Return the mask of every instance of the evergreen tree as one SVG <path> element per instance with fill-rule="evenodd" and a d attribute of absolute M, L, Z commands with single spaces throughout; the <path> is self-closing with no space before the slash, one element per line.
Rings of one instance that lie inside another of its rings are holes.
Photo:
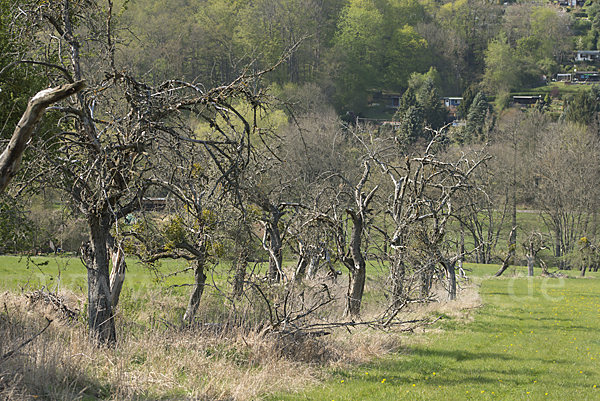
<path fill-rule="evenodd" d="M 589 92 L 583 90 L 579 90 L 564 112 L 564 119 L 569 122 L 585 125 L 589 125 L 593 120 L 598 111 L 600 111 L 600 85 L 594 85 Z"/>
<path fill-rule="evenodd" d="M 464 142 L 467 143 L 485 142 L 487 139 L 488 125 L 489 125 L 487 120 L 488 114 L 491 110 L 490 105 L 484 93 L 480 91 L 475 97 L 472 104 L 469 109 L 466 125 L 464 129 Z"/>
<path fill-rule="evenodd" d="M 403 117 L 399 130 L 399 138 L 405 143 L 410 145 L 416 142 L 419 138 L 424 137 L 424 126 L 423 111 L 420 106 L 416 105 L 409 108 Z"/>
<path fill-rule="evenodd" d="M 417 97 L 419 105 L 423 112 L 423 117 L 425 125 L 435 130 L 437 130 L 444 126 L 447 114 L 447 109 L 442 103 L 438 90 L 432 78 L 428 77 L 418 92 Z"/>
<path fill-rule="evenodd" d="M 457 108 L 458 113 L 460 118 L 466 118 L 468 114 L 469 109 L 475 97 L 478 92 L 476 88 L 475 84 L 468 87 L 463 93 L 461 103 Z"/>
<path fill-rule="evenodd" d="M 410 108 L 417 105 L 417 100 L 413 89 L 410 86 L 404 93 L 399 102 L 399 106 L 394 116 L 394 120 L 401 120 Z"/>

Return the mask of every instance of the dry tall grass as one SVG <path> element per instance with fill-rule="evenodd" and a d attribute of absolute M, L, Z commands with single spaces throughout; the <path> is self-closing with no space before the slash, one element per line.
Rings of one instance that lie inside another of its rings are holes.
<path fill-rule="evenodd" d="M 199 324 L 189 328 L 171 323 L 185 303 L 181 296 L 157 291 L 125 294 L 117 316 L 118 344 L 112 348 L 98 347 L 89 340 L 84 318 L 69 322 L 61 312 L 42 302 L 32 303 L 22 294 L 6 292 L 0 296 L 0 358 L 43 329 L 48 318 L 54 320 L 44 333 L 10 357 L 0 361 L 0 400 L 32 400 L 41 398 L 55 400 L 103 399 L 134 400 L 163 398 L 190 400 L 249 400 L 280 391 L 295 392 L 326 378 L 325 367 L 357 365 L 399 350 L 408 334 L 395 330 L 373 330 L 366 327 L 331 330 L 331 335 L 319 337 L 290 332 L 286 335 L 265 333 L 261 326 L 216 324 Z M 207 294 L 199 321 L 225 321 L 216 318 L 230 310 L 221 299 Z M 463 291 L 461 300 L 446 304 L 437 304 L 447 313 L 456 313 L 479 302 L 474 291 Z M 435 306 L 413 307 L 403 317 L 406 321 L 431 314 Z M 365 320 L 377 309 L 365 306 Z M 72 306 L 77 298 L 70 294 Z"/>

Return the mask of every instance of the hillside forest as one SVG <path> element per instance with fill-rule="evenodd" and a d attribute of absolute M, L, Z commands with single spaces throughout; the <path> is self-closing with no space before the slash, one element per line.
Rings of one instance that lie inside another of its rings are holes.
<path fill-rule="evenodd" d="M 268 320 L 273 330 L 290 321 L 299 321 L 333 301 L 328 291 L 318 293 L 319 305 L 299 304 L 302 282 L 348 275 L 348 283 L 342 300 L 344 317 L 359 320 L 368 267 L 377 264 L 386 272 L 381 320 L 390 323 L 407 304 L 437 299 L 433 288 L 440 285 L 445 298 L 455 299 L 463 262 L 528 264 L 532 276 L 535 268 L 597 269 L 600 256 L 597 240 L 600 164 L 599 128 L 600 86 L 551 84 L 555 73 L 597 68 L 592 64 L 573 65 L 572 50 L 598 49 L 597 1 L 575 9 L 551 3 L 497 3 L 475 0 L 444 2 L 405 0 L 313 0 L 203 1 L 169 0 L 29 2 L 1 0 L 0 118 L 3 146 L 8 142 L 29 99 L 41 89 L 85 81 L 85 89 L 49 107 L 23 155 L 22 164 L 1 199 L 0 248 L 4 253 L 77 252 L 87 268 L 89 332 L 103 342 L 114 343 L 117 334 L 113 317 L 126 271 L 125 256 L 131 256 L 150 267 L 164 259 L 187 259 L 194 277 L 182 322 L 193 323 L 210 273 L 220 268 L 223 289 L 231 303 L 244 299 L 250 289 L 276 308 Z M 541 85 L 547 89 L 544 98 L 529 107 L 512 106 L 510 94 Z M 379 106 L 390 92 L 400 97 L 385 123 L 360 119 Z M 457 124 L 447 125 L 449 110 L 441 103 L 442 96 L 462 96 Z M 299 311 L 273 300 L 284 282 Z M 532 217 L 526 227 L 517 223 L 517 214 L 528 212 Z"/>

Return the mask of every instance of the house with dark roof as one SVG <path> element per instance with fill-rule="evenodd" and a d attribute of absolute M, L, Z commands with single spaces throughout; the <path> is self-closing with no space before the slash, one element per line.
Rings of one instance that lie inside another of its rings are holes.
<path fill-rule="evenodd" d="M 573 81 L 576 82 L 600 82 L 600 72 L 594 71 L 576 71 L 573 75 Z"/>

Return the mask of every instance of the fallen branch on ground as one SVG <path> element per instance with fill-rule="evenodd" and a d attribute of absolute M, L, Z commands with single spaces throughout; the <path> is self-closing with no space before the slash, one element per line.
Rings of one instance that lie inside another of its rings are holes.
<path fill-rule="evenodd" d="M 46 327 L 26 341 L 24 342 L 15 349 L 10 351 L 3 355 L 0 359 L 0 365 L 4 363 L 5 362 L 17 352 L 28 344 L 32 342 L 34 340 L 39 336 L 49 327 L 53 320 L 49 319 L 46 316 L 47 323 Z"/>

